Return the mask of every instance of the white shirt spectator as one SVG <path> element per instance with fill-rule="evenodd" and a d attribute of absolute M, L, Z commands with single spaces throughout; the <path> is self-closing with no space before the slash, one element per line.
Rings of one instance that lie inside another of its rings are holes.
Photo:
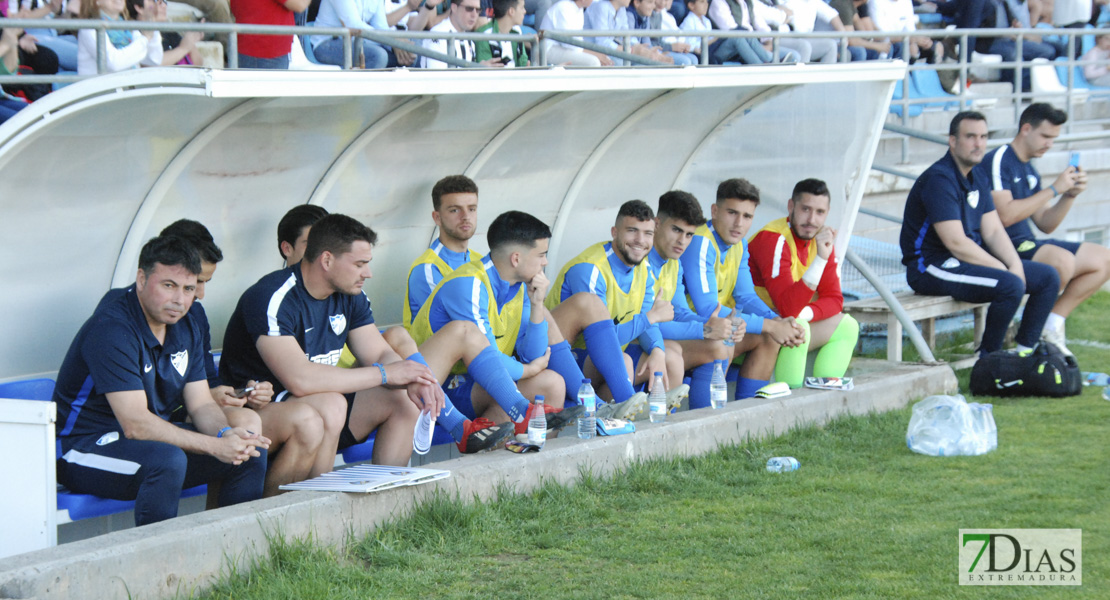
<path fill-rule="evenodd" d="M 1056 0 L 1053 12 L 1053 24 L 1058 27 L 1062 27 L 1080 22 L 1085 23 L 1091 21 L 1093 0 Z"/>
<path fill-rule="evenodd" d="M 163 50 L 160 32 L 154 31 L 149 41 L 139 30 L 132 30 L 131 35 L 131 43 L 121 48 L 116 48 L 109 39 L 105 46 L 106 64 L 108 72 L 116 72 L 141 66 L 161 66 Z M 78 32 L 78 75 L 97 75 L 96 40 L 96 31 L 92 29 L 83 29 Z"/>
<path fill-rule="evenodd" d="M 475 49 L 473 41 L 454 39 L 454 57 L 474 62 L 475 56 Z M 423 41 L 425 47 L 449 55 L 447 48 L 447 39 L 427 39 Z M 446 33 L 458 32 L 450 18 L 446 18 L 428 31 Z M 424 68 L 440 69 L 448 68 L 448 63 L 424 57 Z"/>
<path fill-rule="evenodd" d="M 839 17 L 838 11 L 827 4 L 822 0 L 788 0 L 784 5 L 794 13 L 793 23 L 795 32 L 812 32 L 815 28 L 815 24 L 819 21 L 826 24 Z"/>
<path fill-rule="evenodd" d="M 688 12 L 680 27 L 684 31 L 693 31 L 706 32 L 712 30 L 712 25 L 707 17 L 700 17 L 692 12 Z M 703 37 L 683 37 L 678 40 L 689 45 L 692 53 L 696 54 L 700 52 Z"/>
<path fill-rule="evenodd" d="M 548 10 L 544 18 L 539 30 L 584 30 L 584 9 L 579 7 L 573 0 L 560 0 Z M 569 49 L 580 50 L 578 47 L 552 40 L 551 44 Z"/>
<path fill-rule="evenodd" d="M 916 20 L 912 0 L 870 0 L 869 5 L 872 22 L 879 31 L 890 31 L 899 32 L 916 30 Z"/>
<path fill-rule="evenodd" d="M 674 16 L 668 11 L 660 11 L 659 13 L 661 17 L 660 29 L 666 31 L 676 31 L 680 29 Z M 675 36 L 669 36 L 661 38 L 664 43 L 673 44 L 679 41 L 679 38 Z"/>

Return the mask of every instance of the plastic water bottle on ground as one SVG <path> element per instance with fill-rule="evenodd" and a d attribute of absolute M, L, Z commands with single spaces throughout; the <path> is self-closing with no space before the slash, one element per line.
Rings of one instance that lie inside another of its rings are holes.
<path fill-rule="evenodd" d="M 649 408 L 650 422 L 655 423 L 660 423 L 664 421 L 668 410 L 667 403 L 666 393 L 661 372 L 655 372 L 649 396 Z"/>
<path fill-rule="evenodd" d="M 527 436 L 528 434 L 528 443 L 542 448 L 545 444 L 546 439 L 547 427 L 546 417 L 544 407 L 544 397 L 541 395 L 536 395 L 532 415 L 528 423 Z"/>
<path fill-rule="evenodd" d="M 710 395 L 711 405 L 713 409 L 723 408 L 727 402 L 727 382 L 720 362 L 716 362 L 714 368 L 710 384 Z"/>
<path fill-rule="evenodd" d="M 777 473 L 796 471 L 800 467 L 800 463 L 793 457 L 773 457 L 767 461 L 767 471 Z"/>
<path fill-rule="evenodd" d="M 1110 401 L 1110 387 L 1108 387 L 1103 389 L 1102 396 L 1104 400 L 1106 400 Z"/>
<path fill-rule="evenodd" d="M 585 412 L 578 418 L 578 437 L 581 439 L 591 439 L 595 437 L 596 433 L 596 418 L 595 416 L 597 400 L 596 394 L 589 379 L 583 379 L 582 384 L 577 395 L 579 403 L 583 406 Z"/>
<path fill-rule="evenodd" d="M 1100 387 L 1110 386 L 1110 375 L 1105 373 L 1093 372 L 1084 372 L 1081 373 L 1083 385 L 1086 386 L 1102 386 Z"/>

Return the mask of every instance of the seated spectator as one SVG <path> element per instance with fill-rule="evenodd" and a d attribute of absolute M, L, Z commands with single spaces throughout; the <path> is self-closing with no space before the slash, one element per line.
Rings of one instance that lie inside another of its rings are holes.
<path fill-rule="evenodd" d="M 551 65 L 596 66 L 613 66 L 613 60 L 607 55 L 549 39 L 542 40 L 547 63 Z M 538 30 L 567 30 L 580 31 L 585 29 L 585 9 L 591 5 L 594 0 L 559 0 L 546 12 Z"/>
<path fill-rule="evenodd" d="M 872 9 L 869 16 L 878 31 L 887 32 L 911 32 L 916 31 L 916 19 L 912 0 L 871 0 L 870 5 Z M 910 36 L 909 59 L 913 62 L 923 55 L 930 64 L 943 57 L 943 44 L 935 43 L 931 38 L 923 36 Z M 895 58 L 902 58 L 902 38 L 891 39 L 891 46 L 890 57 Z"/>
<path fill-rule="evenodd" d="M 397 11 L 387 14 L 385 4 L 380 0 L 322 0 L 314 26 L 332 28 L 339 27 L 368 30 L 390 30 L 404 14 Z M 345 41 L 343 37 L 316 35 L 311 37 L 311 50 L 318 61 L 323 64 L 342 65 Z M 356 48 L 361 48 L 361 63 L 357 54 L 351 57 L 355 66 L 361 64 L 367 69 L 379 69 L 387 67 L 391 61 L 391 49 L 369 39 L 361 39 L 361 44 L 356 43 Z M 396 58 L 392 56 L 392 62 L 397 65 Z"/>
<path fill-rule="evenodd" d="M 713 30 L 712 24 L 708 18 L 709 0 L 686 0 L 687 13 L 680 26 L 679 30 L 701 32 Z M 690 53 L 701 54 L 703 38 L 696 36 L 688 36 L 680 39 L 690 47 Z M 711 48 L 718 38 L 708 37 L 703 39 Z"/>
<path fill-rule="evenodd" d="M 793 13 L 792 29 L 796 32 L 806 33 L 823 30 L 844 31 L 844 27 L 840 20 L 838 11 L 821 0 L 786 0 L 781 4 Z M 836 63 L 838 59 L 838 44 L 836 39 L 828 38 L 806 38 L 811 50 L 811 62 Z"/>
<path fill-rule="evenodd" d="M 659 37 L 642 36 L 631 40 L 649 48 L 649 53 L 646 58 L 667 64 L 685 65 L 696 64 L 696 57 L 687 53 L 676 51 Z M 625 10 L 630 14 L 632 29 L 637 30 L 661 30 L 662 17 L 656 11 L 656 0 L 632 0 L 630 4 Z"/>
<path fill-rule="evenodd" d="M 585 30 L 602 30 L 625 31 L 631 30 L 633 26 L 631 17 L 626 9 L 629 5 L 630 0 L 596 0 L 585 9 Z M 624 50 L 624 38 L 617 36 L 593 37 L 588 39 L 593 43 L 615 50 Z M 646 56 L 652 53 L 649 45 L 634 43 L 630 41 L 628 51 L 641 56 Z"/>
<path fill-rule="evenodd" d="M 154 237 L 141 249 L 135 287 L 98 308 L 78 332 L 61 365 L 53 399 L 58 408 L 57 433 L 59 448 L 57 480 L 73 492 L 135 502 L 134 519 L 137 526 L 176 517 L 181 489 L 220 481 L 219 507 L 261 498 L 266 471 L 268 439 L 243 428 L 230 426 L 221 408 L 214 402 L 206 380 L 202 344 L 198 330 L 181 322 L 192 305 L 202 262 L 194 246 L 180 237 Z"/>
<path fill-rule="evenodd" d="M 0 29 L 0 75 L 8 75 L 18 71 L 18 37 L 20 30 L 13 28 Z M 4 122 L 13 116 L 20 110 L 28 106 L 26 102 L 11 96 L 0 90 L 0 123 Z"/>
<path fill-rule="evenodd" d="M 693 54 L 689 44 L 675 36 L 656 38 L 665 49 L 669 46 L 668 52 L 677 64 L 698 64 L 698 57 Z M 670 10 L 674 0 L 656 0 L 656 7 L 655 14 L 660 17 L 659 29 L 666 31 L 678 31 L 679 29 L 676 19 Z"/>
<path fill-rule="evenodd" d="M 1051 266 L 1020 258 L 1003 225 L 992 199 L 989 177 L 975 176 L 972 170 L 985 156 L 988 131 L 985 117 L 977 112 L 963 111 L 951 120 L 948 142 L 949 152 L 920 175 L 911 189 L 906 202 L 900 242 L 909 285 L 915 292 L 925 295 L 948 295 L 965 302 L 990 303 L 979 353 L 1001 350 L 1006 332 L 1025 294 L 1029 295 L 1015 340 L 1019 352 L 1029 351 L 1037 344 L 1060 289 L 1060 277 Z"/>
<path fill-rule="evenodd" d="M 1088 64 L 1083 67 L 1084 71 L 1084 75 L 1091 84 L 1099 86 L 1110 87 L 1110 68 L 1107 63 L 1110 59 L 1110 34 L 1103 34 L 1096 37 L 1096 45 L 1082 57 L 1082 61 L 1099 61 L 1094 64 Z"/>
<path fill-rule="evenodd" d="M 989 28 L 1002 29 L 1019 28 L 1026 29 L 1031 26 L 1028 5 L 1017 0 L 951 0 L 938 6 L 938 13 L 954 17 L 958 28 Z M 1016 37 L 1004 36 L 981 38 L 971 36 L 968 41 L 971 48 L 980 53 L 1000 55 L 1005 62 L 1017 61 L 1017 50 Z M 1036 58 L 1051 60 L 1056 57 L 1056 49 L 1051 45 L 1039 41 L 1039 36 L 1027 36 L 1023 37 L 1022 52 L 1022 61 L 1030 61 Z M 1014 82 L 1014 69 L 1002 69 L 1002 77 L 1004 81 Z M 1022 75 L 1024 91 L 1028 91 L 1030 79 L 1028 69 L 1024 69 Z"/>
<path fill-rule="evenodd" d="M 275 35 L 243 34 L 238 36 L 238 68 L 267 69 L 288 69 L 294 36 L 290 35 Z M 310 4 L 310 0 L 286 0 L 282 2 L 275 0 L 231 0 L 231 12 L 238 24 L 280 25 L 291 26 L 295 25 L 294 13 L 305 11 Z"/>
<path fill-rule="evenodd" d="M 896 50 L 889 37 L 880 38 L 852 38 L 849 42 L 850 46 L 864 49 L 864 60 L 871 60 L 901 57 L 900 47 Z M 850 29 L 857 31 L 879 31 L 871 17 L 869 0 L 851 0 L 854 11 L 852 22 Z M 854 53 L 853 60 L 858 60 Z M 845 22 L 846 30 L 849 25 Z"/>
<path fill-rule="evenodd" d="M 34 46 L 48 48 L 56 55 L 59 69 L 71 72 L 77 72 L 77 53 L 78 49 L 76 35 L 60 35 L 58 30 L 53 28 L 26 29 L 24 38 L 30 37 L 29 44 Z M 31 19 L 53 19 L 76 18 L 79 2 L 68 3 L 64 0 L 23 0 L 20 5 L 19 17 Z"/>
<path fill-rule="evenodd" d="M 168 32 L 162 34 L 163 55 L 161 63 L 162 66 L 184 65 L 191 65 L 200 61 L 194 60 L 192 53 L 196 48 L 196 44 L 203 39 L 203 33 L 199 32 Z M 142 14 L 151 12 L 155 14 L 154 21 L 166 21 L 166 3 L 156 0 L 126 0 L 130 18 L 134 20 L 142 20 Z"/>
<path fill-rule="evenodd" d="M 476 27 L 481 9 L 480 0 L 460 0 L 452 3 L 448 10 L 448 18 L 443 19 L 429 31 L 444 33 L 472 32 Z M 477 63 L 475 44 L 473 40 L 454 39 L 453 44 L 453 57 Z M 445 54 L 452 55 L 448 50 L 447 39 L 428 39 L 423 41 L 426 48 Z M 442 61 L 424 57 L 422 65 L 426 68 L 448 68 L 448 64 Z M 491 58 L 479 63 L 483 66 L 492 67 L 504 67 L 500 59 Z"/>
<path fill-rule="evenodd" d="M 787 12 L 769 6 L 757 0 L 753 0 L 750 4 L 745 0 L 711 0 L 707 14 L 715 27 L 722 30 L 740 30 L 756 32 L 772 31 L 772 25 L 765 19 L 765 14 L 781 19 L 784 24 L 789 17 Z M 712 58 L 718 63 L 737 61 L 743 64 L 765 64 L 773 61 L 771 38 L 760 39 L 754 38 L 719 38 L 715 46 L 710 48 Z M 794 40 L 780 39 L 780 55 L 781 62 L 808 61 L 811 54 L 811 48 L 806 40 Z"/>
<path fill-rule="evenodd" d="M 525 16 L 524 0 L 493 0 L 493 20 L 477 29 L 477 32 L 493 34 L 502 33 L 512 33 L 521 34 L 523 20 Z M 528 52 L 523 42 L 503 41 L 492 41 L 484 42 L 478 41 L 476 45 L 476 57 L 479 62 L 498 59 L 508 67 L 521 67 L 530 66 Z"/>
<path fill-rule="evenodd" d="M 146 66 L 158 66 L 162 64 L 163 52 L 161 34 L 157 31 L 121 30 L 107 30 L 108 42 L 104 50 L 108 72 L 114 72 Z M 128 19 L 125 0 L 85 0 L 81 7 L 81 19 L 101 19 L 111 21 L 124 21 Z M 97 60 L 97 36 L 95 30 L 83 29 L 78 32 L 78 74 L 83 75 L 94 75 L 98 73 Z M 153 23 L 157 17 L 156 11 L 142 13 L 140 20 Z"/>

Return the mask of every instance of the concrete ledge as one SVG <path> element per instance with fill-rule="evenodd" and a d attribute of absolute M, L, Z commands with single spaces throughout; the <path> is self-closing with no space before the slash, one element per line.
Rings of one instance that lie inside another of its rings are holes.
<path fill-rule="evenodd" d="M 77 598 L 161 598 L 198 591 L 226 572 L 230 562 L 245 570 L 253 558 L 268 552 L 267 536 L 277 533 L 290 537 L 313 537 L 322 544 L 344 545 L 354 535 L 363 535 L 382 522 L 402 516 L 436 489 L 468 499 L 493 497 L 498 481 L 525 492 L 550 479 L 565 484 L 576 480 L 581 465 L 600 475 L 609 475 L 633 461 L 668 456 L 693 456 L 745 438 L 778 435 L 798 425 L 826 422 L 838 416 L 896 409 L 930 394 L 954 392 L 958 384 L 949 366 L 855 360 L 856 388 L 850 392 L 799 390 L 784 399 L 735 402 L 720 411 L 702 410 L 671 415 L 664 424 L 637 423 L 637 433 L 585 442 L 570 435 L 549 441 L 543 453 L 522 456 L 506 452 L 494 452 L 437 463 L 435 467 L 452 470 L 452 477 L 439 483 L 364 495 L 335 493 L 298 492 L 228 508 L 191 515 L 5 559 L 0 571 L 0 598 L 72 599 Z M 531 469 L 522 472 L 522 461 L 527 461 Z"/>

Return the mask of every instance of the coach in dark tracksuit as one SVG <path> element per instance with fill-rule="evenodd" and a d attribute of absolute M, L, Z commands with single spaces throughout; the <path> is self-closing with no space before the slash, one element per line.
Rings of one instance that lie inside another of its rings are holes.
<path fill-rule="evenodd" d="M 959 300 L 990 304 L 980 351 L 989 352 L 1001 349 L 1006 329 L 1016 313 L 1023 295 L 1030 294 L 1016 339 L 1020 351 L 1036 346 L 1059 289 L 1059 277 L 1053 267 L 1020 259 L 994 208 L 989 181 L 984 177 L 973 179 L 969 172 L 984 158 L 988 131 L 985 116 L 967 110 L 956 115 L 950 125 L 948 153 L 918 177 L 907 199 L 900 241 L 909 285 L 915 292 L 926 295 L 949 295 Z"/>

